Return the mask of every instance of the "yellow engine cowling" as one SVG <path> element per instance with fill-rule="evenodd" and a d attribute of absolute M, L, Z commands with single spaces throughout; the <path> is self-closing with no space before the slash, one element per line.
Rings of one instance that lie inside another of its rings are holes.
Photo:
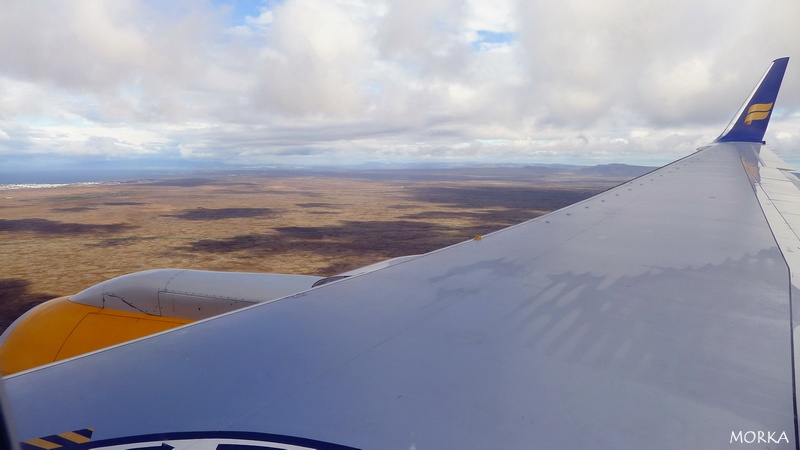
<path fill-rule="evenodd" d="M 127 312 L 87 305 L 70 301 L 68 297 L 60 297 L 38 305 L 15 322 L 5 335 L 5 339 L 0 346 L 0 373 L 7 375 L 118 344 L 173 328 L 191 322 L 191 320 Z"/>
<path fill-rule="evenodd" d="M 73 296 L 54 299 L 37 306 L 15 321 L 0 338 L 0 373 L 7 375 L 165 331 L 188 323 L 307 290 L 323 278 L 314 276 L 253 273 L 216 272 L 176 269 L 159 269 L 121 276 L 91 287 Z"/>

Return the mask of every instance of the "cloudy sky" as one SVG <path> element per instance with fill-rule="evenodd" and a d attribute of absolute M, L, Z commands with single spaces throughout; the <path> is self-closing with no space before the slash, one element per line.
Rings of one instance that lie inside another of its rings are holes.
<path fill-rule="evenodd" d="M 679 0 L 663 1 L 635 0 L 323 0 L 203 1 L 115 0 L 27 1 L 0 0 L 0 167 L 32 169 L 110 162 L 134 166 L 210 164 L 333 164 L 433 162 L 524 163 L 599 163 L 664 164 L 716 138 L 774 58 L 792 56 L 766 140 L 774 150 L 789 160 L 800 161 L 800 29 L 800 1 Z"/>

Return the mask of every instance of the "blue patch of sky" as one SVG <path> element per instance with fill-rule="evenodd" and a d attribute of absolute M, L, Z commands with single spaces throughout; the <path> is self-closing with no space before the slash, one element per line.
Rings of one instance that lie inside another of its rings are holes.
<path fill-rule="evenodd" d="M 216 0 L 214 2 L 217 6 L 230 9 L 229 20 L 231 25 L 240 25 L 245 23 L 247 17 L 257 18 L 264 10 L 271 10 L 276 6 L 284 3 L 284 0 Z"/>
<path fill-rule="evenodd" d="M 517 34 L 512 32 L 499 32 L 487 30 L 477 30 L 477 39 L 470 43 L 474 51 L 484 51 L 513 43 L 517 38 Z"/>

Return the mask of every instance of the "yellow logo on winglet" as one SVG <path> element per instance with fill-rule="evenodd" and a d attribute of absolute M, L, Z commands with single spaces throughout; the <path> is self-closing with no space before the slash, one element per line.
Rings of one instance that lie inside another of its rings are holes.
<path fill-rule="evenodd" d="M 755 104 L 751 105 L 748 109 L 748 113 L 745 118 L 744 123 L 745 125 L 749 125 L 755 120 L 762 120 L 767 118 L 774 103 L 769 103 L 767 104 Z"/>

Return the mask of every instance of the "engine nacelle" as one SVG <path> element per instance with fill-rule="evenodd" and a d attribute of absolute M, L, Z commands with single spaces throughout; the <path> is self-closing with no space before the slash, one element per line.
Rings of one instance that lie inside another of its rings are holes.
<path fill-rule="evenodd" d="M 0 370 L 6 375 L 104 348 L 171 329 L 181 325 L 307 290 L 323 277 L 299 275 L 220 272 L 173 269 L 162 269 L 134 273 L 118 277 L 93 286 L 73 296 L 54 299 L 37 306 L 16 320 L 0 337 Z"/>

